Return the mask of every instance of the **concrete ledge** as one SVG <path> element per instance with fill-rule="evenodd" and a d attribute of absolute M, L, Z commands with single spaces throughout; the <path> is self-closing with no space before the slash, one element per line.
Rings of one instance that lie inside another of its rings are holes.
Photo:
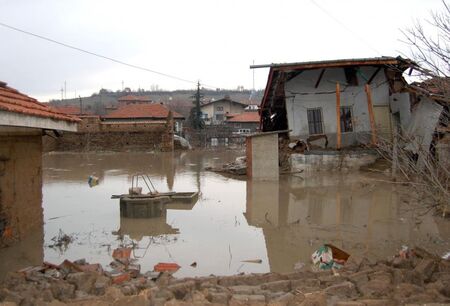
<path fill-rule="evenodd" d="M 291 154 L 290 159 L 291 171 L 303 171 L 307 172 L 316 171 L 353 171 L 358 170 L 362 167 L 374 163 L 379 156 L 375 151 L 368 150 L 365 152 L 356 151 L 350 152 L 341 152 L 337 151 L 321 152 L 311 152 L 307 154 Z"/>

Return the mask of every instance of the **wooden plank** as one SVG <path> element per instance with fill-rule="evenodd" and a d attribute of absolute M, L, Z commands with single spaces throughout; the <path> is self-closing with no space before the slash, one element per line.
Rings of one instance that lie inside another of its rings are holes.
<path fill-rule="evenodd" d="M 377 74 L 378 74 L 382 67 L 378 67 L 374 73 L 372 75 L 367 82 L 367 84 L 369 84 L 370 85 L 373 80 Z"/>
<path fill-rule="evenodd" d="M 336 148 L 337 150 L 341 149 L 341 134 L 340 115 L 340 85 L 337 81 L 336 86 L 336 119 L 337 123 L 336 128 Z"/>
<path fill-rule="evenodd" d="M 367 97 L 368 110 L 371 128 L 371 143 L 372 145 L 376 145 L 377 141 L 377 133 L 375 124 L 375 120 L 373 108 L 371 92 L 371 89 L 369 84 L 365 84 L 365 89 Z"/>
<path fill-rule="evenodd" d="M 315 88 L 319 88 L 318 87 L 323 76 L 325 71 L 325 69 L 322 69 L 320 73 L 319 77 L 315 85 Z"/>

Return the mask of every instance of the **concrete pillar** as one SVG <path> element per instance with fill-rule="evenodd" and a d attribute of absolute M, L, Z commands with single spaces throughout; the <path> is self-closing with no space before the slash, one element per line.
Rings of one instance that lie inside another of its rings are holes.
<path fill-rule="evenodd" d="M 252 179 L 267 180 L 279 180 L 279 164 L 278 141 L 278 132 L 269 132 L 267 133 L 260 133 L 251 135 L 246 138 L 246 146 L 247 168 L 247 176 Z"/>

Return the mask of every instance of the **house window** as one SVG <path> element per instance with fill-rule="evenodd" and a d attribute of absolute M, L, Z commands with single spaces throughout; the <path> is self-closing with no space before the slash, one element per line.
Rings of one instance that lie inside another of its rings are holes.
<path fill-rule="evenodd" d="M 250 133 L 250 129 L 239 129 L 238 132 L 240 134 L 246 134 Z"/>
<path fill-rule="evenodd" d="M 208 114 L 206 113 L 202 113 L 202 119 L 208 119 Z"/>
<path fill-rule="evenodd" d="M 353 132 L 352 115 L 352 107 L 348 106 L 343 106 L 345 107 L 341 107 L 340 112 L 340 120 L 341 132 Z"/>
<path fill-rule="evenodd" d="M 216 109 L 218 111 L 223 111 L 223 106 L 217 106 Z"/>
<path fill-rule="evenodd" d="M 316 108 L 312 109 L 307 109 L 307 115 L 308 121 L 309 133 L 310 135 L 319 134 L 323 134 L 323 126 L 322 113 L 322 109 L 320 108 Z"/>
<path fill-rule="evenodd" d="M 216 121 L 223 121 L 224 117 L 224 115 L 222 114 L 216 114 L 215 117 Z"/>

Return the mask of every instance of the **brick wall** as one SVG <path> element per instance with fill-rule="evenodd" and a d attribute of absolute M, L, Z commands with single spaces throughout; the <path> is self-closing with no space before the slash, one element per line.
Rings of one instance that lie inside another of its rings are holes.
<path fill-rule="evenodd" d="M 147 122 L 115 122 L 117 123 L 100 121 L 99 117 L 85 117 L 80 124 L 77 133 L 66 132 L 56 139 L 48 136 L 44 136 L 44 151 L 114 151 L 137 150 L 157 150 L 168 151 L 173 150 L 173 119 L 170 115 L 167 121 Z"/>
<path fill-rule="evenodd" d="M 0 216 L 1 220 L 0 231 L 0 245 L 4 245 L 16 240 L 23 240 L 32 233 L 36 231 L 42 232 L 43 221 L 42 198 L 42 135 L 36 135 L 34 136 L 0 136 Z"/>

